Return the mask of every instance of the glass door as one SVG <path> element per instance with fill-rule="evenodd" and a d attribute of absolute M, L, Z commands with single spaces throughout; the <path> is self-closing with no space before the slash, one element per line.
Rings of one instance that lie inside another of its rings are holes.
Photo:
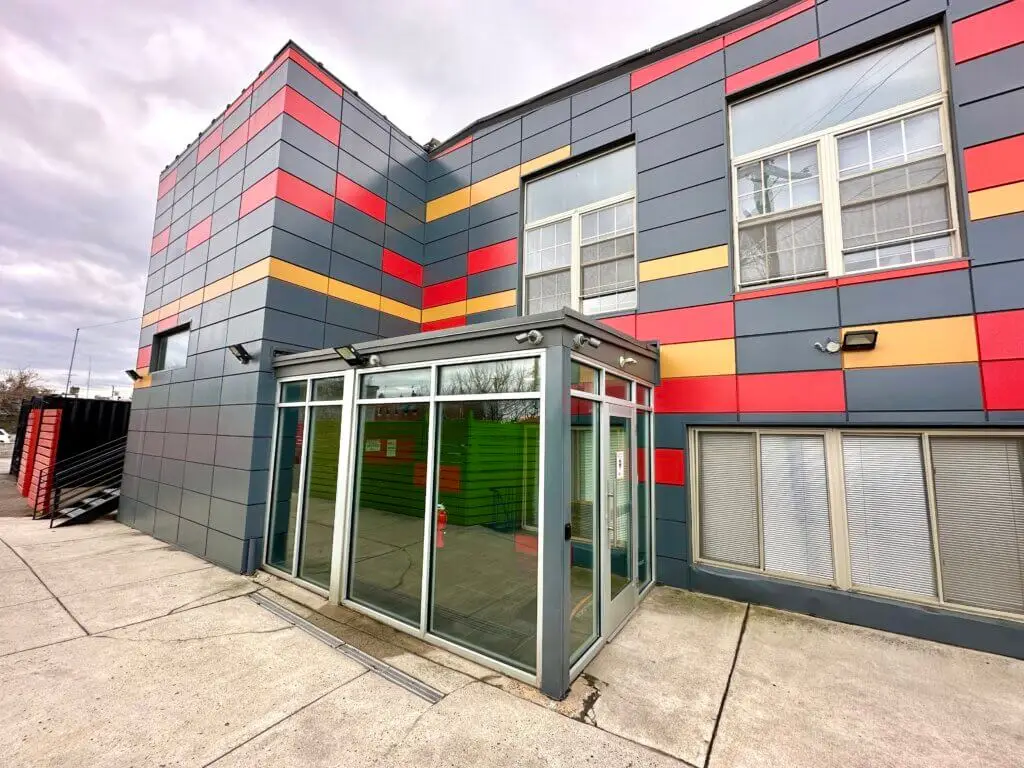
<path fill-rule="evenodd" d="M 601 631 L 605 636 L 614 631 L 636 606 L 638 592 L 636 574 L 635 530 L 636 524 L 636 463 L 634 415 L 630 408 L 608 405 L 605 410 L 603 450 L 604 482 L 603 549 L 602 576 L 606 622 Z"/>

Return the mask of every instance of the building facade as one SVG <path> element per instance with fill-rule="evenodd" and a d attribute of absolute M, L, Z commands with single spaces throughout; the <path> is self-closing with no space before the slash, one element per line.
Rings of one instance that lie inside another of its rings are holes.
<path fill-rule="evenodd" d="M 228 568 L 250 571 L 264 564 L 276 403 L 275 356 L 573 308 L 637 339 L 659 343 L 660 381 L 654 392 L 654 576 L 660 582 L 1018 656 L 1024 646 L 1024 116 L 1024 2 L 1020 0 L 805 0 L 764 3 L 479 121 L 428 151 L 292 44 L 161 174 L 119 519 Z"/>

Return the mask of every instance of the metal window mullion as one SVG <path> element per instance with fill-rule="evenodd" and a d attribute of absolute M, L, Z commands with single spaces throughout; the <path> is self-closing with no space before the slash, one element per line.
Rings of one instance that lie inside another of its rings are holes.
<path fill-rule="evenodd" d="M 571 231 L 570 240 L 571 246 L 570 269 L 570 306 L 574 309 L 581 311 L 582 277 L 580 223 L 581 214 L 578 210 L 573 212 L 571 219 Z"/>
<path fill-rule="evenodd" d="M 937 520 L 937 500 L 930 442 L 930 433 L 924 431 L 921 436 L 927 500 L 930 531 L 932 540 L 933 565 L 936 585 L 936 596 L 939 603 L 945 603 L 944 597 Z"/>
<path fill-rule="evenodd" d="M 339 441 L 338 479 L 336 497 L 329 597 L 330 603 L 339 604 L 347 586 L 347 560 L 351 505 L 350 500 L 352 489 L 352 455 L 356 446 L 353 436 L 353 426 L 355 411 L 354 370 L 342 373 L 344 392 L 349 395 L 341 403 L 341 419 Z"/>
<path fill-rule="evenodd" d="M 306 471 L 308 456 L 311 449 L 311 442 L 309 438 L 311 430 L 310 413 L 308 398 L 304 408 L 303 432 L 302 437 L 302 454 L 300 462 L 300 479 L 298 493 L 298 500 L 296 512 L 296 521 L 295 538 L 293 549 L 292 575 L 298 577 L 299 557 L 302 536 L 301 535 L 304 517 L 305 501 Z M 308 397 L 308 385 L 307 387 L 307 399 Z"/>
<path fill-rule="evenodd" d="M 842 273 L 842 232 L 838 164 L 838 139 L 834 136 L 825 136 L 819 143 L 820 182 L 826 269 L 829 276 L 836 276 Z"/>
<path fill-rule="evenodd" d="M 275 405 L 272 429 L 272 439 L 270 459 L 270 468 L 264 524 L 263 565 L 268 563 L 270 551 L 270 541 L 271 519 L 274 508 L 274 496 L 279 481 L 276 464 L 278 454 L 280 450 L 279 444 L 280 440 L 279 430 L 280 406 L 279 402 Z M 280 400 L 280 386 L 277 386 L 277 393 L 276 400 Z"/>
<path fill-rule="evenodd" d="M 419 631 L 421 637 L 427 635 L 429 624 L 429 608 L 433 570 L 433 565 L 436 505 L 437 453 L 437 437 L 440 426 L 440 415 L 439 410 L 442 404 L 438 402 L 436 397 L 431 397 L 428 407 L 428 438 L 425 479 L 423 560 L 421 571 L 421 597 Z M 431 391 L 436 392 L 440 365 L 435 362 L 430 365 L 431 377 Z"/>
<path fill-rule="evenodd" d="M 758 522 L 759 571 L 767 572 L 765 560 L 764 531 L 764 523 L 762 497 L 761 460 L 761 435 L 760 430 L 755 430 L 753 434 L 755 438 L 755 492 Z"/>
<path fill-rule="evenodd" d="M 832 529 L 834 576 L 837 586 L 841 589 L 848 590 L 852 588 L 852 570 L 845 491 L 845 466 L 842 445 L 842 433 L 838 430 L 827 430 L 825 434 L 826 464 L 826 473 L 829 482 L 830 518 Z"/>

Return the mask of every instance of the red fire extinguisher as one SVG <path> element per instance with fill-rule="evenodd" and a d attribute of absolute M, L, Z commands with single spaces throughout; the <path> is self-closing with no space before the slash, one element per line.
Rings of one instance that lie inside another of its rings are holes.
<path fill-rule="evenodd" d="M 444 504 L 437 504 L 437 515 L 435 535 L 435 545 L 438 550 L 444 547 L 444 536 L 447 523 L 447 512 Z"/>

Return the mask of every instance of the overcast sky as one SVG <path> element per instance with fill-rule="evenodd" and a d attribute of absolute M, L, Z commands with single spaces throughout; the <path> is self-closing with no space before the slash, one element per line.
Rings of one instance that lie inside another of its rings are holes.
<path fill-rule="evenodd" d="M 146 0 L 4 0 L 0 5 L 0 299 L 0 368 L 35 367 L 53 386 L 63 389 L 75 328 L 140 316 L 159 171 L 221 112 L 291 38 L 421 144 L 433 137 L 443 140 L 473 120 L 739 10 L 748 0 L 648 0 L 634 5 L 617 0 L 402 1 L 336 2 L 329 0 Z M 93 388 L 127 385 L 124 369 L 134 366 L 139 321 L 82 330 L 71 383 L 84 387 L 90 362 Z"/>

